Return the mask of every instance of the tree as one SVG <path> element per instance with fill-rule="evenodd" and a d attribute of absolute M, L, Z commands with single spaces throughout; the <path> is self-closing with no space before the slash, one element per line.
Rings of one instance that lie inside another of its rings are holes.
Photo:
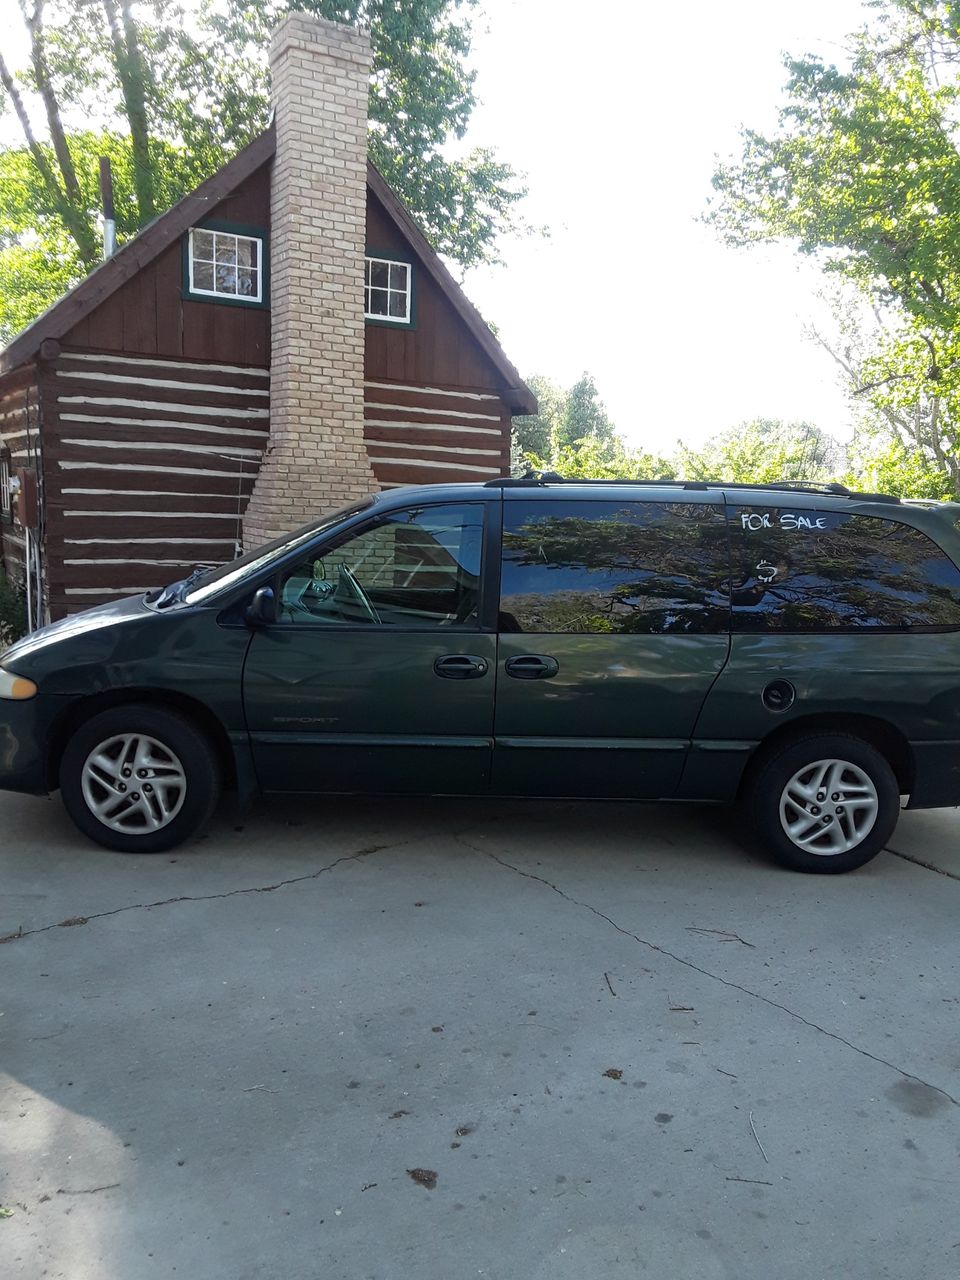
<path fill-rule="evenodd" d="M 575 445 L 582 441 L 595 440 L 604 443 L 612 442 L 615 436 L 614 427 L 601 400 L 593 376 L 585 372 L 567 393 L 562 413 L 556 425 L 552 444 L 556 450 Z"/>
<path fill-rule="evenodd" d="M 95 262 L 88 259 L 62 219 L 59 198 L 46 183 L 27 147 L 0 149 L 0 344 L 13 336 L 86 273 Z M 139 228 L 139 214 L 131 139 L 114 133 L 83 132 L 68 135 L 80 194 L 78 201 L 91 210 L 98 204 L 98 157 L 105 155 L 111 159 L 118 235 L 126 239 Z M 189 159 L 181 149 L 155 142 L 158 170 L 154 189 L 161 206 L 172 202 L 191 184 Z M 41 143 L 42 151 L 55 164 L 49 145 Z"/>
<path fill-rule="evenodd" d="M 960 456 L 956 448 L 956 424 L 960 419 L 960 404 L 956 388 L 929 377 L 929 350 L 915 332 L 894 313 L 847 305 L 835 307 L 835 332 L 829 336 L 811 329 L 810 336 L 829 353 L 841 370 L 855 409 L 858 427 L 851 456 L 854 469 L 862 473 L 866 486 L 907 497 L 960 496 Z"/>
<path fill-rule="evenodd" d="M 888 434 L 862 429 L 855 436 L 850 451 L 849 471 L 840 478 L 851 488 L 903 497 L 943 500 L 957 497 L 944 471 L 931 464 L 921 451 L 908 448 L 898 440 L 891 440 Z"/>
<path fill-rule="evenodd" d="M 526 193 L 513 170 L 488 149 L 475 149 L 462 158 L 450 158 L 449 144 L 464 137 L 475 103 L 474 73 L 465 66 L 471 47 L 470 13 L 480 0 L 291 0 L 225 0 L 225 15 L 213 0 L 202 0 L 206 24 L 200 47 L 212 71 L 198 70 L 193 50 L 179 64 L 188 116 L 197 88 L 206 93 L 228 81 L 235 67 L 244 63 L 246 90 L 225 121 L 221 104 L 214 118 L 241 132 L 254 111 L 257 129 L 263 126 L 268 108 L 264 51 L 270 33 L 289 10 L 302 10 L 330 20 L 370 27 L 375 60 L 369 101 L 371 157 L 418 218 L 435 248 L 466 267 L 498 260 L 496 243 L 499 235 L 523 228 L 516 207 Z"/>
<path fill-rule="evenodd" d="M 864 298 L 880 323 L 872 342 L 853 357 L 835 342 L 820 338 L 842 366 L 851 393 L 903 448 L 915 448 L 958 489 L 957 452 L 960 441 L 960 236 L 960 155 L 956 122 L 960 105 L 960 6 L 940 0 L 880 0 L 873 23 L 851 37 L 849 70 L 840 70 L 812 57 L 787 62 L 786 102 L 776 131 L 769 136 L 745 130 L 740 160 L 719 166 L 713 180 L 716 196 L 708 217 L 726 241 L 739 245 L 772 240 L 787 240 L 847 282 Z"/>
<path fill-rule="evenodd" d="M 698 452 L 680 445 L 676 465 L 681 478 L 692 480 L 721 480 L 751 483 L 774 483 L 785 480 L 832 481 L 843 467 L 843 450 L 836 440 L 821 429 L 809 423 L 785 423 L 778 420 L 756 419 L 715 435 Z"/>
<path fill-rule="evenodd" d="M 534 459 L 536 469 L 552 469 L 567 478 L 598 479 L 671 479 L 676 475 L 675 463 L 658 455 L 629 448 L 618 435 L 612 441 L 604 442 L 590 438 L 554 451 L 548 464 Z"/>
<path fill-rule="evenodd" d="M 463 137 L 474 106 L 474 73 L 465 67 L 470 48 L 470 14 L 476 0 L 213 0 L 18 0 L 29 43 L 29 65 L 15 70 L 0 53 L 0 101 L 17 119 L 24 145 L 0 152 L 0 183 L 14 173 L 19 195 L 0 228 L 0 274 L 7 287 L 0 302 L 0 334 L 6 337 L 93 266 L 99 258 L 96 123 L 71 131 L 67 121 L 102 122 L 115 153 L 119 139 L 127 178 L 119 236 L 130 235 L 222 164 L 266 125 L 268 113 L 266 46 L 270 32 L 290 8 L 370 27 L 375 55 L 369 102 L 371 156 L 417 217 L 436 248 L 465 266 L 496 259 L 498 236 L 523 227 L 516 208 L 525 193 L 513 171 L 486 149 L 451 158 L 450 143 Z"/>
<path fill-rule="evenodd" d="M 557 384 L 545 377 L 535 374 L 526 379 L 527 384 L 538 400 L 538 413 L 534 415 L 522 415 L 514 418 L 512 423 L 514 445 L 520 456 L 533 455 L 541 459 L 550 457 L 553 440 L 565 408 L 567 393 Z"/>
<path fill-rule="evenodd" d="M 629 448 L 614 426 L 601 400 L 593 376 L 586 372 L 568 391 L 543 376 L 534 375 L 526 380 L 539 401 L 539 414 L 515 418 L 513 426 L 515 451 L 520 469 L 552 470 L 571 478 L 669 478 L 674 474 L 671 463 L 657 456 Z"/>

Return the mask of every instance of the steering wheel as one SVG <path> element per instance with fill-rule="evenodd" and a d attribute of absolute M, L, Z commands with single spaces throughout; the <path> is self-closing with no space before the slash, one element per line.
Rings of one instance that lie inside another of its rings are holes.
<path fill-rule="evenodd" d="M 381 624 L 381 619 L 376 609 L 352 572 L 346 564 L 340 563 L 338 567 L 338 573 L 341 584 L 347 587 L 348 591 L 361 606 L 370 621 L 376 624 Z"/>

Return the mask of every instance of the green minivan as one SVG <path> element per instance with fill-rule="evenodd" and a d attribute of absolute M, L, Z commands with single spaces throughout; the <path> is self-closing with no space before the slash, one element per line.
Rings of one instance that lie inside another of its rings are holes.
<path fill-rule="evenodd" d="M 167 850 L 197 832 L 226 787 L 245 800 L 259 793 L 369 793 L 672 800 L 738 804 L 745 826 L 781 864 L 804 872 L 843 872 L 864 864 L 889 841 L 904 797 L 909 808 L 960 804 L 960 506 L 851 492 L 839 485 L 570 481 L 550 474 L 487 483 L 397 488 L 366 499 L 227 564 L 151 593 L 106 605 L 43 628 L 0 654 L 0 788 L 40 794 L 57 788 L 80 831 L 110 849 L 149 853 Z"/>

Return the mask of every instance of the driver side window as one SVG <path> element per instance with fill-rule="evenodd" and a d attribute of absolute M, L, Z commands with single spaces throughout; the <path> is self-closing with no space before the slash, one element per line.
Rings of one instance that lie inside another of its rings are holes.
<path fill-rule="evenodd" d="M 387 626 L 430 628 L 438 626 L 477 628 L 483 524 L 483 503 L 422 507 L 394 512 L 318 556 L 304 560 L 285 576 L 280 593 L 279 622 L 291 624 Z"/>

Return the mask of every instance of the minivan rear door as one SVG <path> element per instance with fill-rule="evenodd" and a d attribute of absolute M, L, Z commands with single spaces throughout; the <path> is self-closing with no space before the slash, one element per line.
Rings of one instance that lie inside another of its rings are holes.
<path fill-rule="evenodd" d="M 493 787 L 500 794 L 593 795 L 653 798 L 675 794 L 701 705 L 728 657 L 730 572 L 722 497 L 709 491 L 656 490 L 656 499 L 638 499 L 636 487 L 592 492 L 585 486 L 560 497 L 556 488 L 504 490 Z"/>

